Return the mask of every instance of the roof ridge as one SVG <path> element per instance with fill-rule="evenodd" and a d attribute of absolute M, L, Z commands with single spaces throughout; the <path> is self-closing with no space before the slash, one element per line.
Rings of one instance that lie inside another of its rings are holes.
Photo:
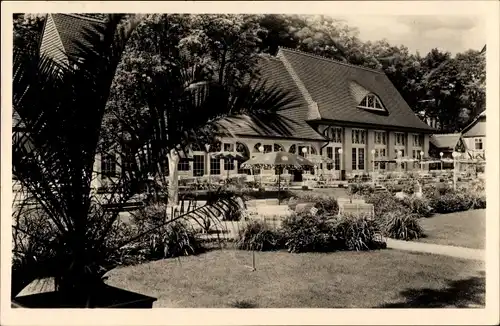
<path fill-rule="evenodd" d="M 326 61 L 328 61 L 342 65 L 354 68 L 356 68 L 373 72 L 384 75 L 386 74 L 383 71 L 365 67 L 364 66 L 356 65 L 350 63 L 346 63 L 341 61 L 330 58 L 320 55 L 307 52 L 295 49 L 279 46 L 278 49 L 281 50 L 281 49 L 307 56 L 313 57 Z"/>
<path fill-rule="evenodd" d="M 87 16 L 79 15 L 81 14 L 65 13 L 57 13 L 59 14 L 69 16 L 74 18 L 83 19 L 81 20 L 86 20 L 99 23 L 106 23 L 104 22 L 106 21 L 95 18 L 92 18 Z"/>
<path fill-rule="evenodd" d="M 433 136 L 457 136 L 462 134 L 460 133 L 445 133 L 441 134 L 433 134 Z"/>

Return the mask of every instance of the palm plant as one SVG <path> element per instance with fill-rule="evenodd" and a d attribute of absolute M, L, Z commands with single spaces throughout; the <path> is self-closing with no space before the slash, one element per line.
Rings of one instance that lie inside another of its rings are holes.
<path fill-rule="evenodd" d="M 169 71 L 151 75 L 151 83 L 142 85 L 149 104 L 145 114 L 132 121 L 123 122 L 117 139 L 107 144 L 101 143 L 101 134 L 106 105 L 114 75 L 127 40 L 139 22 L 138 17 L 131 17 L 127 24 L 122 24 L 123 15 L 109 15 L 104 26 L 85 31 L 85 40 L 77 44 L 80 53 L 77 59 L 62 63 L 40 54 L 37 46 L 16 50 L 14 54 L 13 97 L 14 114 L 18 122 L 14 127 L 13 144 L 13 176 L 25 195 L 20 205 L 14 206 L 12 286 L 11 297 L 15 297 L 28 284 L 39 277 L 53 277 L 60 300 L 71 306 L 90 307 L 98 305 L 95 300 L 104 289 L 104 274 L 115 266 L 114 255 L 120 248 L 153 231 L 146 230 L 115 243 L 110 242 L 109 235 L 116 229 L 121 206 L 141 190 L 139 186 L 152 172 L 157 173 L 159 164 L 166 155 L 175 158 L 177 151 L 185 149 L 192 140 L 211 136 L 214 131 L 224 129 L 224 123 L 242 113 L 264 128 L 287 128 L 283 123 L 268 123 L 279 120 L 279 109 L 292 105 L 294 100 L 278 90 L 272 91 L 263 84 L 249 82 L 237 91 L 212 82 L 199 74 L 197 70 L 173 65 Z M 124 150 L 119 146 L 125 137 L 134 163 L 111 180 L 113 184 L 111 192 L 102 197 L 93 190 L 94 168 L 97 152 Z M 215 218 L 221 210 L 227 210 L 234 202 L 231 195 L 219 191 L 211 195 L 206 205 L 190 209 L 164 223 L 171 223 L 182 218 L 204 218 L 211 213 Z M 118 210 L 106 210 L 106 204 L 114 204 Z"/>

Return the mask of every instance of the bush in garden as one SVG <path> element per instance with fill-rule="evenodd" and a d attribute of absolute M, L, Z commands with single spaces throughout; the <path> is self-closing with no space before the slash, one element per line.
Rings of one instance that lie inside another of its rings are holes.
<path fill-rule="evenodd" d="M 384 235 L 391 238 L 402 240 L 411 240 L 421 238 L 425 236 L 423 228 L 420 226 L 418 218 L 415 214 L 408 213 L 406 210 L 393 210 L 395 211 L 388 212 L 383 215 L 380 225 Z"/>
<path fill-rule="evenodd" d="M 402 207 L 401 203 L 396 199 L 392 193 L 386 192 L 376 192 L 378 193 L 373 193 L 364 197 L 366 202 L 374 205 L 374 212 L 375 216 L 381 216 L 386 213 L 397 209 L 401 209 Z"/>
<path fill-rule="evenodd" d="M 202 248 L 199 240 L 196 236 L 196 232 L 188 222 L 182 219 L 165 224 L 166 220 L 166 206 L 163 204 L 158 204 L 154 205 L 150 205 L 134 216 L 134 223 L 139 231 L 155 229 L 147 235 L 139 239 L 136 245 L 147 259 L 158 259 L 182 256 L 190 255 L 199 253 Z"/>
<path fill-rule="evenodd" d="M 433 214 L 433 210 L 431 206 L 431 201 L 424 197 L 420 198 L 413 196 L 408 197 L 398 200 L 410 213 L 414 214 L 418 217 L 431 217 Z"/>
<path fill-rule="evenodd" d="M 371 184 L 365 183 L 351 183 L 348 189 L 348 193 L 351 195 L 357 194 L 362 195 L 366 195 L 371 193 L 374 192 L 374 188 Z"/>
<path fill-rule="evenodd" d="M 242 207 L 234 206 L 230 206 L 229 209 L 224 212 L 223 221 L 240 221 L 243 215 Z"/>
<path fill-rule="evenodd" d="M 437 197 L 431 198 L 431 205 L 436 213 L 440 213 L 442 214 L 446 213 L 450 213 L 468 210 L 473 207 L 473 197 L 466 193 L 453 192 L 449 192 Z"/>
<path fill-rule="evenodd" d="M 338 245 L 338 250 L 351 250 L 360 251 L 386 248 L 386 243 L 380 238 L 381 232 L 379 225 L 376 220 L 368 215 L 344 215 L 335 218 L 333 222 L 333 230 L 337 245 Z"/>
<path fill-rule="evenodd" d="M 280 232 L 276 230 L 270 228 L 266 223 L 262 221 L 254 220 L 249 223 L 240 231 L 239 236 L 237 240 L 236 245 L 238 249 L 246 250 L 250 250 L 267 251 L 280 249 L 283 245 L 282 236 Z"/>
<path fill-rule="evenodd" d="M 303 214 L 295 214 L 288 217 L 283 220 L 281 230 L 285 242 L 285 246 L 289 252 L 297 253 L 300 252 L 324 252 L 336 250 L 339 246 L 334 234 L 333 226 L 326 216 L 322 215 L 314 215 L 305 213 Z"/>

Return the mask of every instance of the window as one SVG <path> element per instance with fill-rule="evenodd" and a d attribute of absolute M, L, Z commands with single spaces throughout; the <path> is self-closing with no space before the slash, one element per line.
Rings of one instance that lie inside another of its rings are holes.
<path fill-rule="evenodd" d="M 234 170 L 234 160 L 229 158 L 224 158 L 224 170 L 226 171 L 230 170 Z"/>
<path fill-rule="evenodd" d="M 475 144 L 475 150 L 483 150 L 483 142 L 481 138 L 477 138 L 474 140 Z"/>
<path fill-rule="evenodd" d="M 422 147 L 423 145 L 423 139 L 422 135 L 414 134 L 413 137 L 413 146 L 416 147 Z"/>
<path fill-rule="evenodd" d="M 333 147 L 327 147 L 327 157 L 331 159 L 333 159 Z M 333 168 L 333 164 L 331 163 L 327 163 L 327 170 L 332 170 Z"/>
<path fill-rule="evenodd" d="M 358 148 L 358 170 L 363 170 L 365 169 L 364 164 L 365 166 L 364 149 L 365 148 Z"/>
<path fill-rule="evenodd" d="M 378 148 L 380 149 L 375 149 L 375 159 L 381 157 L 381 158 L 385 158 L 386 154 L 386 149 L 384 148 Z M 377 165 L 379 169 L 385 169 L 385 162 L 376 162 L 376 167 Z"/>
<path fill-rule="evenodd" d="M 274 152 L 277 152 L 284 151 L 284 148 L 279 144 L 275 144 L 273 145 L 274 149 Z"/>
<path fill-rule="evenodd" d="M 116 159 L 114 155 L 108 154 L 103 154 L 101 157 L 101 174 L 104 176 L 108 177 L 112 177 L 116 176 Z"/>
<path fill-rule="evenodd" d="M 134 167 L 134 163 L 136 162 L 135 156 L 131 153 L 130 148 L 126 146 L 123 147 L 124 152 L 122 156 L 121 157 L 121 169 L 122 173 L 128 172 L 132 171 Z"/>
<path fill-rule="evenodd" d="M 190 166 L 189 161 L 190 160 L 181 158 L 180 159 L 178 163 L 178 170 L 181 171 L 188 171 L 190 170 Z"/>
<path fill-rule="evenodd" d="M 352 132 L 352 143 L 355 144 L 365 144 L 365 130 L 355 129 L 353 129 Z"/>
<path fill-rule="evenodd" d="M 194 155 L 193 168 L 193 176 L 203 176 L 205 172 L 205 156 L 203 155 Z"/>
<path fill-rule="evenodd" d="M 340 127 L 329 127 L 326 131 L 326 135 L 328 139 L 332 142 L 337 143 L 342 143 L 342 128 Z"/>
<path fill-rule="evenodd" d="M 359 107 L 363 108 L 368 109 L 383 111 L 384 111 L 383 105 L 382 104 L 379 98 L 374 94 L 369 94 L 360 102 Z"/>
<path fill-rule="evenodd" d="M 374 142 L 375 144 L 379 144 L 386 145 L 386 132 L 379 132 L 375 131 L 374 134 Z"/>
<path fill-rule="evenodd" d="M 405 146 L 405 134 L 403 133 L 395 133 L 395 145 L 401 146 Z"/>
<path fill-rule="evenodd" d="M 404 149 L 395 149 L 395 155 L 396 159 L 398 156 L 398 152 L 401 151 L 401 157 L 404 157 L 405 156 L 405 152 Z"/>
<path fill-rule="evenodd" d="M 225 143 L 223 146 L 225 152 L 233 152 L 234 150 L 234 144 L 229 143 Z"/>
<path fill-rule="evenodd" d="M 268 153 L 272 152 L 273 146 L 271 145 L 263 145 L 264 149 L 263 153 L 264 151 L 264 153 Z"/>
<path fill-rule="evenodd" d="M 341 161 L 339 150 L 342 148 L 338 147 L 335 147 L 335 170 L 340 170 L 340 159 Z"/>
<path fill-rule="evenodd" d="M 210 161 L 210 174 L 213 175 L 220 175 L 221 171 L 220 163 L 220 159 L 218 158 L 212 158 L 211 156 Z"/>
<path fill-rule="evenodd" d="M 352 170 L 356 170 L 357 165 L 356 161 L 357 163 L 357 150 L 356 148 L 352 148 Z"/>
<path fill-rule="evenodd" d="M 352 148 L 352 169 L 355 170 L 364 170 L 365 168 L 365 157 L 364 148 Z"/>

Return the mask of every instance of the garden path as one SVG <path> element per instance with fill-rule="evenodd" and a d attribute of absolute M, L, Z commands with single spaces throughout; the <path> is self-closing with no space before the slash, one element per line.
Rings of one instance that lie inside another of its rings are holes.
<path fill-rule="evenodd" d="M 455 246 L 442 245 L 409 241 L 398 240 L 392 239 L 387 239 L 387 248 L 409 251 L 427 253 L 449 256 L 459 258 L 475 260 L 485 260 L 485 250 L 468 248 Z"/>

